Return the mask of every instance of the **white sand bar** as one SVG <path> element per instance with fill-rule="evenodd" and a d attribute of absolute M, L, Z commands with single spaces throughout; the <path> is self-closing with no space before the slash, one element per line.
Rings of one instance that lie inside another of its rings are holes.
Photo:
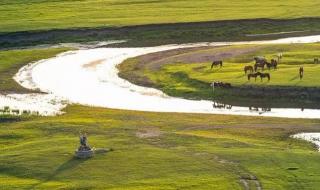
<path fill-rule="evenodd" d="M 320 118 L 320 110 L 305 109 L 304 111 L 297 109 L 288 109 L 274 108 L 270 112 L 252 111 L 245 107 L 232 107 L 232 109 L 218 109 L 212 107 L 212 102 L 208 101 L 199 101 L 170 97 L 156 89 L 138 86 L 131 83 L 118 77 L 118 71 L 116 66 L 129 58 L 150 53 L 180 48 L 207 46 L 250 44 L 266 44 L 289 43 L 311 43 L 320 41 L 320 35 L 314 36 L 290 38 L 268 41 L 244 42 L 233 42 L 205 43 L 161 46 L 157 47 L 137 48 L 101 48 L 84 50 L 72 51 L 61 54 L 56 57 L 25 66 L 19 71 L 15 77 L 16 81 L 26 88 L 37 89 L 52 95 L 52 97 L 59 97 L 58 100 L 66 100 L 71 103 L 75 103 L 93 106 L 119 109 L 145 111 L 164 112 L 199 113 L 216 114 L 226 114 L 256 116 L 266 116 L 296 118 Z M 59 109 L 64 106 L 60 105 L 56 107 Z"/>

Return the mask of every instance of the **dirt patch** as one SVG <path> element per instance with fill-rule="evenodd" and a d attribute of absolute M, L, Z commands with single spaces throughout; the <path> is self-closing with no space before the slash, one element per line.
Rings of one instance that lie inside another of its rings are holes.
<path fill-rule="evenodd" d="M 100 64 L 102 64 L 103 60 L 104 59 L 100 60 L 97 60 L 84 65 L 81 67 L 88 69 L 94 69 Z"/>
<path fill-rule="evenodd" d="M 262 187 L 259 181 L 256 176 L 255 176 L 251 174 L 245 176 L 243 176 L 240 178 L 240 182 L 243 186 L 245 190 L 252 190 L 250 189 L 262 190 Z"/>
<path fill-rule="evenodd" d="M 146 128 L 141 130 L 137 132 L 136 131 L 136 136 L 139 138 L 144 138 L 142 139 L 149 138 L 153 138 L 161 136 L 162 133 L 159 128 L 151 127 L 150 128 Z"/>
<path fill-rule="evenodd" d="M 217 49 L 221 49 L 221 45 L 220 47 L 205 47 L 189 48 L 174 50 L 167 51 L 154 53 L 138 57 L 139 62 L 137 65 L 139 69 L 144 67 L 150 70 L 154 71 L 158 70 L 163 66 L 167 64 L 174 63 L 196 63 L 211 62 L 214 60 L 222 60 L 226 59 L 245 54 L 251 53 L 256 51 L 262 47 L 255 46 L 251 46 L 240 48 L 224 49 L 220 51 Z"/>

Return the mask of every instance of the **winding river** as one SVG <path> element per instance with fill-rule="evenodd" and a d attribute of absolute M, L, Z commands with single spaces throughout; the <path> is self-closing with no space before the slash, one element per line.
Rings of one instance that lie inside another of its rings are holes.
<path fill-rule="evenodd" d="M 156 47 L 134 48 L 100 48 L 72 51 L 67 52 L 50 59 L 44 60 L 24 66 L 15 76 L 15 80 L 23 86 L 30 89 L 37 89 L 47 93 L 46 98 L 38 99 L 38 104 L 44 104 L 44 106 L 53 102 L 48 110 L 40 110 L 40 114 L 47 115 L 54 115 L 67 104 L 74 103 L 85 105 L 118 109 L 143 111 L 164 112 L 197 113 L 214 114 L 226 114 L 256 116 L 265 116 L 295 118 L 320 118 L 320 110 L 312 109 L 296 109 L 274 108 L 268 111 L 256 110 L 250 110 L 246 107 L 232 107 L 232 109 L 224 109 L 214 108 L 212 101 L 200 101 L 171 97 L 156 89 L 143 87 L 135 85 L 119 77 L 116 66 L 129 58 L 155 52 L 170 50 L 180 48 L 207 46 L 236 45 L 245 44 L 269 44 L 292 43 L 312 43 L 320 41 L 320 35 L 312 36 L 289 38 L 267 41 L 239 42 L 227 42 L 205 43 L 160 46 Z"/>

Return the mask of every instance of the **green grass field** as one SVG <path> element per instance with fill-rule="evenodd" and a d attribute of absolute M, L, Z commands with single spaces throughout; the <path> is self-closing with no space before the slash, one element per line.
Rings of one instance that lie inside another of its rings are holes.
<path fill-rule="evenodd" d="M 311 144 L 302 141 L 289 138 L 291 134 L 302 131 L 320 131 L 319 120 L 283 119 L 191 114 L 181 114 L 151 113 L 92 108 L 80 106 L 70 106 L 65 110 L 67 114 L 55 117 L 24 118 L 19 121 L 14 120 L 0 123 L 0 141 L 3 146 L 0 147 L 0 185 L 2 189 L 243 189 L 239 179 L 246 179 L 251 175 L 256 176 L 264 189 L 315 189 L 320 185 L 318 178 L 320 174 L 319 154 Z M 115 150 L 105 154 L 97 154 L 94 158 L 87 160 L 78 160 L 73 158 L 74 151 L 77 147 L 79 131 L 84 131 L 88 132 L 90 146 L 111 148 Z M 254 181 L 248 179 L 248 183 L 254 186 Z"/>
<path fill-rule="evenodd" d="M 170 64 L 166 65 L 160 72 L 155 75 L 151 71 L 149 74 L 150 78 L 155 81 L 167 81 L 172 84 L 170 81 L 170 76 L 177 72 L 182 72 L 187 74 L 189 78 L 209 83 L 213 81 L 217 81 L 228 82 L 235 86 L 247 85 L 280 86 L 293 86 L 316 87 L 320 87 L 320 64 L 314 64 L 314 57 L 320 57 L 320 44 L 307 44 L 305 45 L 276 45 L 264 46 L 260 50 L 250 53 L 234 57 L 224 60 L 224 66 L 221 68 L 218 67 L 210 68 L 212 62 L 184 64 L 185 63 Z M 270 73 L 271 77 L 270 82 L 266 79 L 261 82 L 259 78 L 256 82 L 254 79 L 248 80 L 244 72 L 244 67 L 248 65 L 252 66 L 255 64 L 252 60 L 255 55 L 264 55 L 268 60 L 275 59 L 278 52 L 284 52 L 284 56 L 279 65 L 277 70 L 272 69 L 270 70 L 266 69 L 259 72 Z M 300 81 L 299 74 L 299 70 L 300 66 L 304 66 L 304 78 Z M 218 51 L 223 52 L 230 47 L 220 48 Z M 243 47 L 231 47 L 232 48 L 246 48 L 245 46 Z M 192 52 L 192 54 L 197 54 L 197 52 Z"/>
<path fill-rule="evenodd" d="M 147 0 L 84 0 L 80 1 L 74 0 L 52 0 L 48 1 L 38 0 L 25 1 L 19 0 L 4 0 L 0 2 L 0 32 L 6 32 L 32 30 L 44 30 L 56 28 L 95 27 L 137 25 L 163 23 L 194 22 L 220 20 L 227 20 L 257 18 L 287 18 L 318 17 L 320 14 L 316 7 L 320 6 L 319 2 L 311 0 L 300 0 L 302 1 L 290 0 L 284 2 L 269 0 L 265 1 L 261 0 L 255 1 L 251 1 L 233 0 L 228 3 L 222 0 L 203 0 L 199 1 L 185 0 L 171 0 L 173 1 L 163 0 L 159 1 Z"/>
<path fill-rule="evenodd" d="M 292 0 L 282 1 L 266 0 L 250 1 L 234 0 L 227 2 L 220 0 L 203 0 L 199 1 L 185 0 L 161 0 L 157 1 L 151 0 L 147 1 L 135 0 L 58 0 L 51 1 L 33 0 L 28 2 L 19 0 L 5 0 L 0 2 L 0 49 L 45 44 L 53 44 L 65 42 L 81 42 L 115 40 L 129 40 L 119 46 L 150 46 L 177 43 L 224 41 L 248 41 L 266 39 L 273 39 L 294 36 L 312 35 L 319 34 L 320 29 L 319 3 L 313 0 L 304 0 L 300 1 Z M 269 35 L 255 36 L 255 34 L 271 34 Z"/>

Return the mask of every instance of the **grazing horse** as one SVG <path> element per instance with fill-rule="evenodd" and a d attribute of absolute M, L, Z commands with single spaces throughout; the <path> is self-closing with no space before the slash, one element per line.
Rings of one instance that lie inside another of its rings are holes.
<path fill-rule="evenodd" d="M 268 63 L 266 63 L 268 69 L 270 70 L 270 68 L 278 69 L 277 68 L 278 63 L 275 59 L 271 59 L 271 63 L 266 62 Z"/>
<path fill-rule="evenodd" d="M 211 65 L 211 69 L 214 67 L 212 66 L 216 66 L 220 65 L 221 68 L 223 66 L 223 62 L 220 60 L 217 61 L 213 61 Z"/>
<path fill-rule="evenodd" d="M 270 74 L 268 73 L 260 73 L 260 78 L 262 82 L 263 78 L 268 78 L 268 81 L 270 81 Z"/>
<path fill-rule="evenodd" d="M 259 76 L 260 76 L 261 73 L 259 72 L 255 73 L 253 73 L 247 74 L 249 75 L 247 76 L 249 81 L 251 78 L 255 78 L 255 80 L 256 82 L 256 78 Z"/>
<path fill-rule="evenodd" d="M 299 74 L 300 80 L 303 78 L 304 70 L 303 66 L 302 68 L 301 66 L 299 69 Z"/>
<path fill-rule="evenodd" d="M 250 73 L 253 73 L 253 67 L 251 66 L 245 66 L 244 69 L 245 74 L 247 74 L 247 71 L 250 71 Z"/>
<path fill-rule="evenodd" d="M 254 67 L 255 72 L 257 71 L 258 67 L 262 68 L 263 71 L 264 69 L 264 67 L 267 61 L 265 57 L 259 56 L 258 56 L 254 57 L 255 64 Z"/>
<path fill-rule="evenodd" d="M 318 64 L 319 62 L 319 58 L 314 58 L 314 64 Z"/>

